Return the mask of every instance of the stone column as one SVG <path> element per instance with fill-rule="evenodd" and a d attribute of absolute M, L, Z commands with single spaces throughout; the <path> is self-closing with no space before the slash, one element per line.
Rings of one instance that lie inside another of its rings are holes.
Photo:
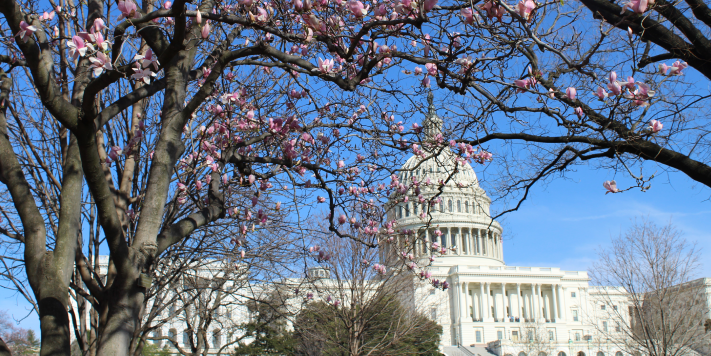
<path fill-rule="evenodd" d="M 532 284 L 531 287 L 531 305 L 533 309 L 531 314 L 531 318 L 533 318 L 535 322 L 536 321 L 538 320 L 538 298 L 535 298 L 539 295 L 536 291 L 536 286 L 539 286 L 536 284 Z"/>
<path fill-rule="evenodd" d="M 558 285 L 552 285 L 551 290 L 552 288 L 553 303 L 552 312 L 553 310 L 552 316 L 552 320 L 553 322 L 557 322 L 558 316 L 558 302 L 557 304 L 558 299 L 556 295 L 557 293 L 557 289 Z"/>
<path fill-rule="evenodd" d="M 502 316 L 505 323 L 507 320 L 507 315 L 506 310 L 507 304 L 506 299 L 507 299 L 505 291 L 505 283 L 502 283 L 501 285 L 502 299 Z"/>
<path fill-rule="evenodd" d="M 561 310 L 560 315 L 564 323 L 567 319 L 567 315 L 566 300 L 566 290 L 562 285 L 558 285 L 560 292 L 560 304 Z"/>
<path fill-rule="evenodd" d="M 455 308 L 454 309 L 455 323 L 460 323 L 461 321 L 461 286 L 459 282 L 455 282 L 457 283 L 453 283 L 454 287 L 453 292 L 454 299 L 454 304 Z"/>
<path fill-rule="evenodd" d="M 537 289 L 538 307 L 539 319 L 544 317 L 543 314 L 543 308 L 542 287 L 541 289 L 542 285 L 541 284 L 537 284 Z"/>
<path fill-rule="evenodd" d="M 463 301 L 462 306 L 463 304 L 462 313 L 462 322 L 468 321 L 469 315 L 469 304 L 467 296 L 468 294 L 468 286 L 466 282 L 462 282 L 463 291 Z"/>
<path fill-rule="evenodd" d="M 480 282 L 479 306 L 479 317 L 482 321 L 486 318 L 484 308 L 485 308 L 484 297 L 484 291 L 485 293 L 484 287 L 484 283 Z"/>
<path fill-rule="evenodd" d="M 477 251 L 477 255 L 482 255 L 482 251 L 481 236 L 481 230 L 479 229 L 476 230 L 477 235 L 476 237 Z"/>
<path fill-rule="evenodd" d="M 473 284 L 472 285 L 471 289 L 469 289 L 469 297 L 471 301 L 471 311 L 472 309 L 471 318 L 472 323 L 477 317 L 478 310 L 477 303 L 475 299 L 476 292 L 475 292 Z"/>
<path fill-rule="evenodd" d="M 488 282 L 486 283 L 485 298 L 486 301 L 485 306 L 485 313 L 487 321 L 494 317 L 491 314 L 490 292 L 490 283 Z"/>
<path fill-rule="evenodd" d="M 462 238 L 461 228 L 458 228 L 456 229 L 457 233 L 456 237 L 457 245 L 457 255 L 461 255 L 464 253 L 463 249 L 464 251 L 463 236 Z"/>
<path fill-rule="evenodd" d="M 514 313 L 515 317 L 516 317 L 520 319 L 522 317 L 521 312 L 521 294 L 520 283 L 516 283 L 516 292 L 517 300 L 516 304 L 517 310 L 515 314 Z"/>
<path fill-rule="evenodd" d="M 499 241 L 500 247 L 500 259 L 502 260 L 504 259 L 503 252 L 503 243 L 501 237 Z"/>

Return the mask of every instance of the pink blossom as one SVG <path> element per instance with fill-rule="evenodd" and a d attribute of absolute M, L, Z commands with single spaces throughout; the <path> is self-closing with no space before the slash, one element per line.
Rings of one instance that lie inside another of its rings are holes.
<path fill-rule="evenodd" d="M 633 32 L 631 28 L 629 26 L 627 30 L 628 36 L 628 37 L 631 41 L 633 38 Z"/>
<path fill-rule="evenodd" d="M 339 216 L 338 220 L 339 224 L 345 224 L 347 220 L 347 219 L 346 215 L 343 214 Z"/>
<path fill-rule="evenodd" d="M 470 8 L 463 8 L 460 10 L 460 14 L 463 18 L 465 23 L 470 25 L 473 24 L 474 20 L 474 13 L 472 9 Z"/>
<path fill-rule="evenodd" d="M 156 76 L 156 74 L 149 69 L 147 69 L 133 68 L 133 69 L 135 73 L 130 77 L 133 79 L 139 80 L 143 80 L 145 84 L 150 84 L 150 78 Z"/>
<path fill-rule="evenodd" d="M 603 100 L 607 98 L 609 94 L 607 94 L 609 93 L 602 88 L 603 87 L 598 87 L 595 93 L 593 94 L 599 98 L 599 100 Z"/>
<path fill-rule="evenodd" d="M 568 87 L 566 90 L 566 95 L 569 99 L 574 100 L 576 100 L 577 94 L 577 92 L 575 88 L 573 87 Z"/>
<path fill-rule="evenodd" d="M 522 0 L 517 4 L 516 8 L 516 12 L 524 19 L 529 21 L 531 20 L 530 16 L 532 12 L 536 7 L 536 3 L 534 1 L 530 0 Z"/>
<path fill-rule="evenodd" d="M 69 54 L 75 61 L 81 56 L 87 55 L 86 54 L 89 49 L 93 50 L 93 46 L 84 42 L 82 38 L 78 36 L 73 36 L 72 41 L 67 41 L 67 45 L 69 48 Z"/>
<path fill-rule="evenodd" d="M 609 181 L 605 181 L 603 184 L 604 188 L 607 190 L 606 194 L 609 193 L 618 193 L 619 191 L 619 189 L 618 189 L 615 181 L 613 180 Z"/>
<path fill-rule="evenodd" d="M 351 12 L 356 18 L 360 18 L 364 17 L 367 13 L 369 9 L 369 6 L 364 6 L 364 5 L 361 1 L 355 0 L 350 0 L 348 3 L 349 8 Z"/>
<path fill-rule="evenodd" d="M 575 114 L 579 117 L 583 117 L 584 115 L 583 109 L 580 107 L 576 107 L 575 110 Z"/>
<path fill-rule="evenodd" d="M 201 36 L 203 39 L 207 39 L 209 36 L 211 28 L 211 27 L 208 20 L 206 22 L 201 31 Z"/>
<path fill-rule="evenodd" d="M 426 13 L 434 9 L 438 2 L 438 0 L 424 0 L 423 9 L 425 13 Z"/>
<path fill-rule="evenodd" d="M 421 75 L 423 72 L 421 67 L 415 67 L 414 72 L 415 75 Z"/>
<path fill-rule="evenodd" d="M 555 92 L 552 88 L 550 89 L 549 90 L 547 96 L 552 99 L 555 98 Z"/>
<path fill-rule="evenodd" d="M 16 36 L 20 38 L 22 41 L 26 43 L 31 37 L 34 32 L 37 31 L 37 28 L 33 26 L 29 25 L 24 21 L 20 21 L 20 29 L 21 29 L 17 34 Z"/>
<path fill-rule="evenodd" d="M 684 73 L 680 72 L 689 66 L 686 62 L 675 61 L 670 69 L 671 69 L 670 73 L 668 74 L 673 75 L 681 75 Z"/>
<path fill-rule="evenodd" d="M 323 73 L 331 73 L 333 70 L 334 65 L 334 61 L 331 59 L 326 59 L 324 60 L 320 58 L 318 58 L 318 68 L 317 70 Z"/>
<path fill-rule="evenodd" d="M 45 11 L 40 18 L 41 21 L 50 21 L 54 18 L 55 14 L 55 11 L 50 11 L 52 12 L 48 13 Z"/>
<path fill-rule="evenodd" d="M 663 124 L 658 120 L 651 120 L 648 129 L 654 133 L 657 133 L 661 131 L 663 127 Z"/>
<path fill-rule="evenodd" d="M 620 13 L 622 14 L 628 8 L 638 14 L 643 14 L 648 9 L 648 5 L 653 5 L 655 1 L 651 0 L 631 0 L 624 5 Z"/>
<path fill-rule="evenodd" d="M 112 66 L 110 60 L 106 54 L 102 52 L 97 52 L 97 57 L 90 57 L 89 59 L 91 63 L 94 75 L 98 77 L 101 74 L 106 70 L 112 70 Z"/>
<path fill-rule="evenodd" d="M 125 1 L 119 1 L 118 8 L 121 14 L 118 18 L 118 20 L 134 18 L 140 17 L 140 14 L 137 13 L 137 7 L 135 3 L 131 0 Z"/>
<path fill-rule="evenodd" d="M 426 77 L 422 80 L 421 85 L 428 88 L 430 87 L 430 78 L 428 77 Z"/>
<path fill-rule="evenodd" d="M 196 13 L 196 21 L 198 24 L 202 23 L 202 18 L 201 11 L 197 10 Z"/>
<path fill-rule="evenodd" d="M 434 63 L 426 63 L 425 66 L 429 75 L 433 76 L 437 75 L 438 71 L 437 65 Z"/>
<path fill-rule="evenodd" d="M 319 196 L 318 195 L 317 200 L 320 204 L 321 203 L 325 202 L 327 200 L 323 197 Z"/>
<path fill-rule="evenodd" d="M 253 22 L 262 23 L 266 23 L 269 17 L 269 16 L 268 12 L 264 9 L 258 6 L 257 10 L 257 14 L 253 14 L 251 11 L 249 12 L 250 18 Z"/>
<path fill-rule="evenodd" d="M 172 3 L 171 1 L 167 1 L 163 4 L 163 8 L 166 9 L 170 9 L 172 7 Z"/>
<path fill-rule="evenodd" d="M 248 180 L 250 185 L 254 184 L 255 180 L 256 182 L 256 177 L 253 175 L 249 175 Z"/>
<path fill-rule="evenodd" d="M 672 68 L 667 65 L 663 63 L 658 65 L 659 73 L 659 74 L 663 75 L 667 75 L 668 69 Z"/>
<path fill-rule="evenodd" d="M 94 21 L 92 26 L 90 30 L 91 32 L 95 33 L 107 28 L 104 21 L 100 18 L 96 18 Z"/>

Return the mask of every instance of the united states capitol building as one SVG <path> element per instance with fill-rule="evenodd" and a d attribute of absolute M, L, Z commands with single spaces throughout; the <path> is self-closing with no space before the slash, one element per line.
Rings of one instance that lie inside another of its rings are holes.
<path fill-rule="evenodd" d="M 418 194 L 393 195 L 388 204 L 388 220 L 395 220 L 398 231 L 413 232 L 380 246 L 379 253 L 380 263 L 391 266 L 402 261 L 396 257 L 404 252 L 413 253 L 419 269 L 432 274 L 432 278 L 449 283 L 449 289 L 436 288 L 430 283 L 414 278 L 403 300 L 417 306 L 418 310 L 443 327 L 440 351 L 449 356 L 630 356 L 625 333 L 635 321 L 628 295 L 623 288 L 591 286 L 588 272 L 563 270 L 555 267 L 508 266 L 505 262 L 502 226 L 491 218 L 490 209 L 491 200 L 480 186 L 475 172 L 468 163 L 458 162 L 454 153 L 447 147 L 423 160 L 420 156 L 413 156 L 404 164 L 398 178 L 400 182 L 435 182 L 444 184 L 421 184 Z M 165 300 L 173 302 L 149 305 L 146 310 L 156 325 L 149 334 L 159 346 L 167 346 L 174 350 L 195 347 L 196 340 L 190 328 L 197 323 L 188 319 L 187 315 L 197 315 L 201 307 L 185 305 L 167 292 Z M 226 355 L 239 335 L 233 333 L 234 327 L 249 320 L 250 312 L 246 306 L 247 300 L 258 298 L 254 295 L 233 296 L 226 293 L 221 304 L 213 307 L 208 313 L 217 323 L 205 329 L 209 354 Z M 233 279 L 224 286 L 234 289 L 239 279 L 228 276 L 222 262 L 214 261 L 197 268 L 190 278 L 183 276 L 183 282 L 211 284 L 213 279 Z M 437 115 L 430 99 L 429 111 L 424 123 L 425 134 L 431 138 L 441 131 L 443 122 Z M 699 320 L 711 319 L 711 279 L 700 279 L 692 282 L 704 291 L 705 315 L 699 315 Z M 327 284 L 330 276 L 327 268 L 309 270 L 309 275 Z M 250 293 L 268 293 L 270 286 L 254 286 Z M 709 352 L 691 352 L 678 355 L 703 355 Z M 285 284 L 302 285 L 302 281 L 292 280 Z M 212 297 L 202 298 L 208 307 Z M 428 205 L 428 201 L 437 198 L 437 204 Z M 104 257 L 102 264 L 107 267 L 108 260 Z M 296 308 L 298 303 L 286 302 Z"/>

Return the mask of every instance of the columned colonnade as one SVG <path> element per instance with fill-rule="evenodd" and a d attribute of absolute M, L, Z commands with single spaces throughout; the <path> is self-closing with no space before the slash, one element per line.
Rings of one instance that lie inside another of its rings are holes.
<path fill-rule="evenodd" d="M 430 247 L 431 243 L 438 242 L 441 246 L 449 248 L 456 246 L 456 251 L 448 251 L 447 255 L 474 256 L 480 256 L 503 260 L 503 248 L 501 242 L 501 235 L 495 231 L 484 229 L 465 227 L 440 227 L 439 230 L 443 233 L 439 238 L 435 233 L 436 229 L 430 229 L 422 233 L 417 241 L 417 251 L 420 251 L 423 255 L 431 253 Z M 429 244 L 425 246 L 424 241 L 429 241 Z"/>
<path fill-rule="evenodd" d="M 453 289 L 453 303 L 456 307 L 456 323 L 481 321 L 488 322 L 496 321 L 500 322 L 521 321 L 548 321 L 553 322 L 566 320 L 565 288 L 560 284 L 474 282 L 465 281 L 456 284 Z"/>

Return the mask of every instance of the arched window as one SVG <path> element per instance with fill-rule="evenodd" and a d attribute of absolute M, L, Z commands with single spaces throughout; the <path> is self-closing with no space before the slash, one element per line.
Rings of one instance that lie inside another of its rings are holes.
<path fill-rule="evenodd" d="M 518 356 L 526 356 L 528 355 L 524 352 L 523 351 L 519 352 Z"/>
<path fill-rule="evenodd" d="M 402 218 L 403 216 L 403 208 L 401 205 L 399 208 L 399 214 L 398 218 Z"/>
<path fill-rule="evenodd" d="M 605 353 L 601 351 L 598 351 L 596 355 L 597 356 L 605 356 Z"/>
<path fill-rule="evenodd" d="M 418 214 L 418 212 L 419 204 L 418 204 L 415 202 L 413 202 L 413 211 L 415 216 L 419 215 Z"/>
<path fill-rule="evenodd" d="M 585 356 L 585 353 L 583 351 L 579 351 L 577 354 L 577 356 Z"/>
<path fill-rule="evenodd" d="M 445 230 L 443 231 L 442 232 L 442 247 L 446 247 L 447 245 L 447 231 Z"/>
<path fill-rule="evenodd" d="M 465 201 L 465 213 L 469 213 L 469 202 L 467 201 Z"/>
<path fill-rule="evenodd" d="M 451 199 L 449 200 L 448 201 L 448 212 L 453 212 L 453 203 Z"/>
<path fill-rule="evenodd" d="M 566 356 L 566 353 L 562 351 L 561 350 L 558 354 L 558 356 Z"/>
<path fill-rule="evenodd" d="M 405 213 L 406 217 L 409 217 L 410 215 L 409 203 L 405 205 Z"/>
<path fill-rule="evenodd" d="M 617 351 L 615 354 L 615 356 L 623 356 L 623 353 L 621 351 Z"/>
<path fill-rule="evenodd" d="M 439 207 L 439 211 L 440 213 L 444 213 L 444 204 L 443 200 L 440 200 Z"/>
<path fill-rule="evenodd" d="M 543 351 L 539 352 L 538 356 L 546 356 L 548 355 L 544 352 Z"/>
<path fill-rule="evenodd" d="M 457 212 L 459 213 L 463 212 L 462 211 L 461 201 L 459 200 L 457 200 Z"/>

